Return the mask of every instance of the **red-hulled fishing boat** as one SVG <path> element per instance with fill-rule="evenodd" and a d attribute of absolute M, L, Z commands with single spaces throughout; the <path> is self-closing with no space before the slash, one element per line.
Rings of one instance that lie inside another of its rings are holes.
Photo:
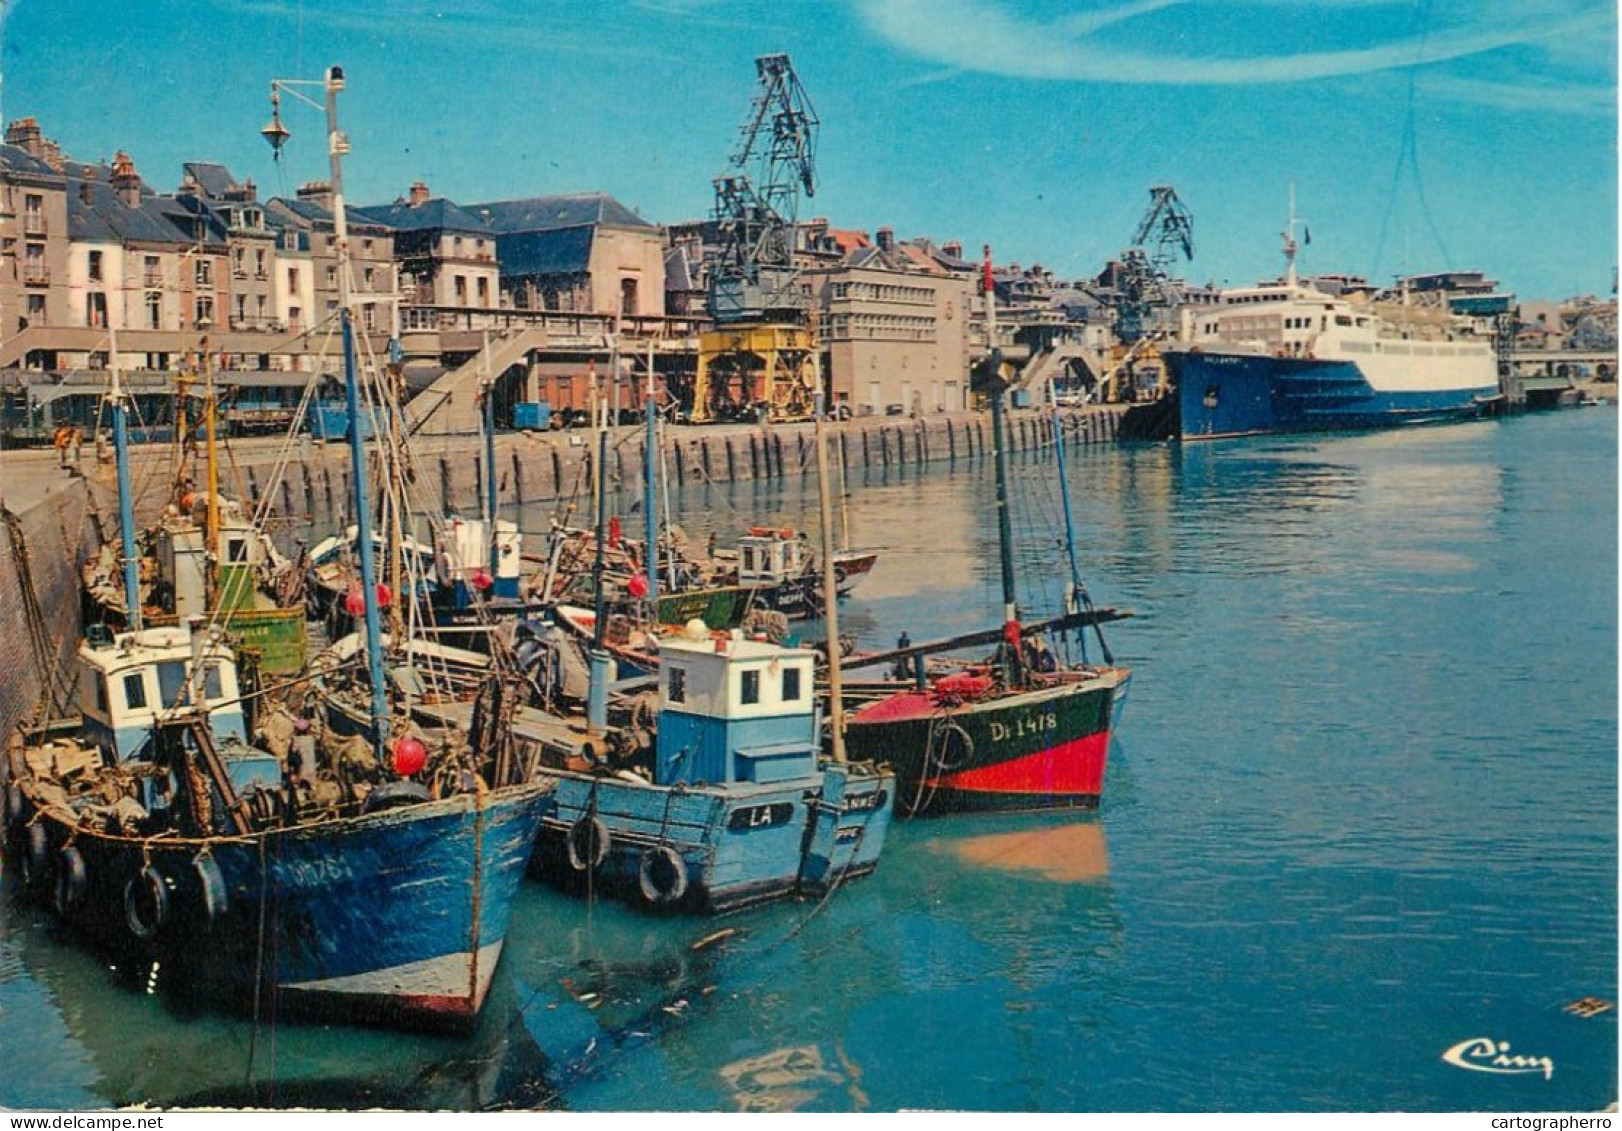
<path fill-rule="evenodd" d="M 1063 617 L 1022 625 L 1017 614 L 1009 513 L 1009 490 L 1002 402 L 1006 389 L 996 348 L 994 296 L 989 248 L 985 251 L 984 289 L 991 345 L 990 381 L 1005 622 L 999 629 L 847 661 L 846 668 L 893 662 L 899 671 L 923 673 L 926 654 L 995 643 L 995 653 L 984 663 L 934 678 L 922 675 L 911 689 L 889 692 L 846 716 L 846 740 L 851 759 L 888 761 L 897 772 L 899 815 L 971 810 L 985 811 L 1097 805 L 1102 793 L 1112 724 L 1130 678 L 1129 669 L 1115 664 L 1099 626 L 1131 614 L 1092 606 L 1071 554 L 1070 607 Z M 1047 636 L 1091 627 L 1097 632 L 1103 663 L 1061 664 Z M 1057 442 L 1058 479 L 1064 488 L 1063 445 Z M 1066 494 L 1064 510 L 1073 548 L 1073 528 Z"/>

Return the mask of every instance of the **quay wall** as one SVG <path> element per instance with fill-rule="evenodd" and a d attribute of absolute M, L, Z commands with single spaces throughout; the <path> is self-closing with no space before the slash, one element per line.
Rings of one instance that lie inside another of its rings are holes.
<path fill-rule="evenodd" d="M 80 635 L 81 598 L 78 566 L 83 548 L 92 540 L 83 480 L 70 478 L 54 468 L 17 491 L 8 464 L 4 497 L 0 508 L 0 646 L 0 735 L 7 739 L 20 722 L 43 722 L 72 708 L 71 663 Z"/>
<path fill-rule="evenodd" d="M 295 522 L 314 522 L 318 533 L 349 512 L 350 473 L 347 442 L 318 442 L 304 435 L 289 443 L 264 440 L 234 441 L 230 458 L 222 464 L 222 491 L 258 502 L 269 496 L 272 515 Z M 814 475 L 813 425 L 803 424 L 715 425 L 665 429 L 660 441 L 661 459 L 672 488 Z M 840 445 L 848 472 L 974 459 L 991 454 L 990 413 L 966 413 L 913 419 L 897 418 L 846 421 L 828 425 L 831 442 Z M 584 502 L 598 445 L 596 433 L 587 429 L 501 434 L 496 438 L 494 468 L 502 508 L 565 500 Z M 413 496 L 418 505 L 477 513 L 486 490 L 485 448 L 477 436 L 419 437 L 412 440 Z M 639 495 L 644 488 L 645 432 L 640 425 L 624 425 L 611 430 L 607 460 L 610 488 Z M 1122 409 L 1111 405 L 1061 413 L 1061 432 L 1068 448 L 1117 442 Z M 1013 410 L 1005 419 L 1010 452 L 1033 452 L 1052 446 L 1052 425 L 1047 413 Z M 156 451 L 138 453 L 136 480 L 164 484 L 169 479 L 155 469 L 143 476 L 142 462 L 162 462 L 173 457 Z M 145 522 L 163 505 L 162 492 L 147 491 L 137 509 Z"/>

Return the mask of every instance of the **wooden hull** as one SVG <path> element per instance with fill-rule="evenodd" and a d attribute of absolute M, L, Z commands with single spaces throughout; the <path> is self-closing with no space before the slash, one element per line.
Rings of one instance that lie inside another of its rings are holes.
<path fill-rule="evenodd" d="M 662 787 L 616 775 L 542 771 L 556 786 L 556 805 L 543 820 L 533 870 L 548 882 L 574 891 L 590 886 L 647 909 L 713 914 L 797 896 L 821 894 L 845 879 L 872 872 L 882 849 L 895 799 L 894 776 L 860 767 L 826 767 L 815 776 L 774 783 Z"/>
<path fill-rule="evenodd" d="M 896 771 L 900 793 L 896 809 L 902 817 L 946 812 L 1017 810 L 1097 805 L 1102 794 L 1116 693 L 1128 676 L 1122 668 L 1089 673 L 1068 673 L 1025 691 L 995 691 L 982 698 L 959 702 L 937 691 L 898 691 L 847 716 L 846 743 L 850 758 L 887 763 Z"/>
<path fill-rule="evenodd" d="M 74 821 L 23 780 L 8 794 L 7 870 L 21 873 L 23 893 L 43 902 L 74 930 L 121 959 L 152 963 L 164 987 L 209 1005 L 248 1006 L 257 997 L 275 1002 L 271 1012 L 331 1015 L 352 1022 L 436 1027 L 465 1025 L 478 1015 L 502 950 L 513 904 L 550 791 L 545 785 L 509 787 L 480 795 L 464 794 L 363 815 L 242 835 L 187 839 L 116 836 Z"/>

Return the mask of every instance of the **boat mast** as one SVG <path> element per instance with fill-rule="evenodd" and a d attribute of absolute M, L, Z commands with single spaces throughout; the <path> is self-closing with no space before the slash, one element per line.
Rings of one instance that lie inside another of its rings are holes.
<path fill-rule="evenodd" d="M 594 381 L 594 389 L 598 394 L 596 406 L 598 414 L 598 446 L 593 468 L 596 506 L 595 531 L 595 554 L 593 567 L 594 619 L 593 641 L 589 656 L 588 730 L 594 734 L 601 733 L 607 726 L 607 689 L 609 657 L 605 647 L 607 610 L 604 588 L 606 526 L 606 464 L 608 452 L 608 397 Z M 611 365 L 617 364 L 617 335 L 610 356 Z"/>
<path fill-rule="evenodd" d="M 988 390 L 991 404 L 992 426 L 1001 571 L 1004 606 L 1004 632 L 1009 654 L 1008 665 L 1010 682 L 1017 684 L 1023 681 L 1023 664 L 1020 652 L 1021 632 L 1018 618 L 1012 547 L 1007 459 L 1003 401 L 1005 386 L 1001 373 L 1001 357 L 997 342 L 994 283 L 990 248 L 988 243 L 983 250 L 983 288 L 989 353 L 988 358 L 989 369 Z"/>
<path fill-rule="evenodd" d="M 205 481 L 208 494 L 207 501 L 208 561 L 213 564 L 205 573 L 205 607 L 212 612 L 218 612 L 220 581 L 222 575 L 218 470 L 216 439 L 216 397 L 210 360 L 208 339 L 205 335 L 200 342 L 204 382 L 204 414 L 206 461 Z"/>
<path fill-rule="evenodd" d="M 646 525 L 646 558 L 643 571 L 647 579 L 647 600 L 654 611 L 654 618 L 657 622 L 659 576 L 658 521 L 655 504 L 655 471 L 657 463 L 657 409 L 655 399 L 655 340 L 650 336 L 648 343 L 645 415 L 646 419 L 646 436 L 644 448 L 644 506 Z"/>
<path fill-rule="evenodd" d="M 139 564 L 136 551 L 135 525 L 130 467 L 126 396 L 121 385 L 116 329 L 109 318 L 109 346 L 111 370 L 111 383 L 108 398 L 112 416 L 118 492 L 127 629 L 136 633 L 143 628 L 139 583 Z"/>
<path fill-rule="evenodd" d="M 481 422 L 484 444 L 485 478 L 485 506 L 489 547 L 488 562 L 492 591 L 498 571 L 499 549 L 496 527 L 498 508 L 498 497 L 495 458 L 494 383 L 490 365 L 490 342 L 488 329 L 484 334 L 481 388 L 482 407 Z"/>
<path fill-rule="evenodd" d="M 1058 408 L 1054 405 L 1051 409 L 1052 434 L 1055 446 L 1056 465 L 1065 526 L 1068 561 L 1071 575 L 1070 593 L 1067 598 L 1065 612 L 1069 614 L 1085 610 L 1092 612 L 1094 607 L 1081 575 L 1067 473 L 1064 440 Z M 1113 663 L 1113 658 L 1103 633 L 1101 623 L 1094 621 L 1094 628 L 1105 663 Z M 1087 663 L 1085 630 L 1078 633 L 1082 662 Z"/>
<path fill-rule="evenodd" d="M 338 130 L 337 94 L 345 88 L 343 68 L 333 65 L 319 83 L 297 80 L 272 80 L 272 122 L 261 131 L 278 155 L 290 134 L 279 118 L 280 92 L 284 89 L 312 106 L 323 108 L 294 89 L 297 85 L 320 85 L 324 88 L 335 255 L 338 261 L 339 305 L 352 476 L 352 499 L 356 519 L 371 700 L 373 745 L 380 762 L 384 761 L 389 721 L 381 638 L 380 615 L 362 415 L 362 398 L 357 367 L 351 293 L 352 287 L 349 241 L 341 175 L 341 156 L 348 151 L 348 139 Z"/>
<path fill-rule="evenodd" d="M 829 478 L 825 450 L 825 429 L 826 407 L 824 402 L 816 412 L 814 430 L 820 506 L 823 600 L 827 628 L 830 728 L 832 740 L 832 758 L 835 763 L 846 762 L 844 717 L 842 698 L 842 661 L 838 617 L 838 602 Z M 824 395 L 820 369 L 820 350 L 814 356 L 813 364 L 817 371 L 815 385 L 818 399 L 823 401 Z"/>

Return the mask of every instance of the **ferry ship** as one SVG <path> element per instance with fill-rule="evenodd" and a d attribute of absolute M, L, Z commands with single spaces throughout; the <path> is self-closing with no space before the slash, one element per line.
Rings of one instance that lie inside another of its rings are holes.
<path fill-rule="evenodd" d="M 1493 342 L 1444 308 L 1373 302 L 1360 292 L 1333 295 L 1297 279 L 1293 225 L 1283 241 L 1288 270 L 1282 280 L 1223 291 L 1218 304 L 1186 311 L 1182 345 L 1163 350 L 1177 401 L 1179 434 L 1186 441 L 1271 433 L 1340 431 L 1432 423 L 1480 415 L 1501 398 Z"/>

